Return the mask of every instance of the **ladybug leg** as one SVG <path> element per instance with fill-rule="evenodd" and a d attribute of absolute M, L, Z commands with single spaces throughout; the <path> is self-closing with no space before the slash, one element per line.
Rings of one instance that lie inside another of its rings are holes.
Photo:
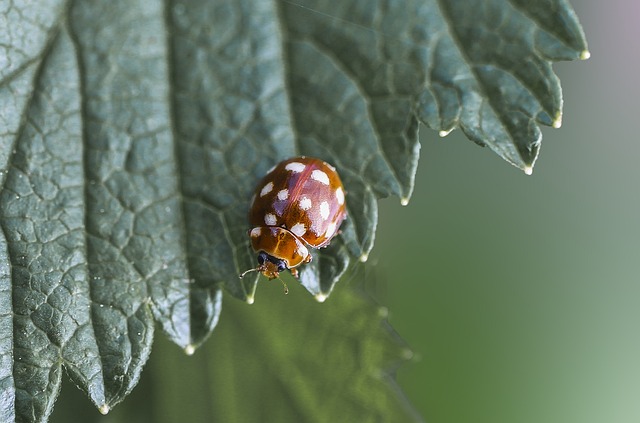
<path fill-rule="evenodd" d="M 297 269 L 298 268 L 290 268 L 289 270 L 293 277 L 296 277 L 294 278 L 299 279 L 299 273 Z"/>

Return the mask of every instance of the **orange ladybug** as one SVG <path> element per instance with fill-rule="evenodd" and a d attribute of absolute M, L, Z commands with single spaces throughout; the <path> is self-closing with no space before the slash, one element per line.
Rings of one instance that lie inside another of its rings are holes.
<path fill-rule="evenodd" d="M 269 171 L 256 188 L 249 215 L 250 222 L 253 227 L 249 232 L 253 249 L 257 252 L 258 267 L 244 272 L 241 277 L 249 271 L 259 271 L 269 279 L 278 278 L 280 272 L 289 269 L 293 277 L 298 277 L 298 266 L 311 261 L 310 248 L 326 247 L 337 233 L 341 224 L 346 217 L 345 192 L 340 178 L 335 168 L 320 159 L 302 156 L 289 159 L 281 162 Z"/>

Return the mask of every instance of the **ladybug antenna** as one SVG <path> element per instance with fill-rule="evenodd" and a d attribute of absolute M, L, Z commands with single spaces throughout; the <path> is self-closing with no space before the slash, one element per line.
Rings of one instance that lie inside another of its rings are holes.
<path fill-rule="evenodd" d="M 284 294 L 287 295 L 289 291 L 288 288 L 287 284 L 285 283 L 283 279 L 282 279 L 278 276 L 277 275 L 277 279 L 280 280 L 283 285 L 284 290 Z"/>
<path fill-rule="evenodd" d="M 241 279 L 248 273 L 261 270 L 261 266 L 258 266 L 258 267 L 250 269 L 247 270 L 240 274 L 239 277 Z M 276 278 L 283 284 L 284 292 L 285 296 L 289 292 L 287 284 L 284 282 L 285 281 L 278 276 Z"/>
<path fill-rule="evenodd" d="M 239 275 L 239 278 L 242 279 L 246 274 L 251 272 L 260 270 L 261 268 L 259 265 L 258 267 L 250 269 L 249 269 L 245 271 Z"/>

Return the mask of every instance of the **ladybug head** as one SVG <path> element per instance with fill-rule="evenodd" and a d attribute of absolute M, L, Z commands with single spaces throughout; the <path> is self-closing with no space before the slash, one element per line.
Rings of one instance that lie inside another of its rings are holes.
<path fill-rule="evenodd" d="M 256 269 L 259 271 L 266 277 L 271 280 L 279 277 L 279 273 L 285 271 L 287 268 L 286 262 L 284 260 L 276 258 L 268 254 L 263 251 L 258 253 L 257 259 L 260 266 Z"/>
<path fill-rule="evenodd" d="M 288 288 L 285 282 L 279 277 L 279 273 L 283 272 L 288 268 L 285 260 L 276 258 L 262 251 L 260 251 L 257 257 L 259 265 L 255 268 L 247 270 L 240 275 L 240 278 L 243 278 L 245 274 L 254 271 L 259 271 L 270 280 L 275 279 L 279 279 L 283 283 L 284 289 L 284 293 L 288 294 Z"/>

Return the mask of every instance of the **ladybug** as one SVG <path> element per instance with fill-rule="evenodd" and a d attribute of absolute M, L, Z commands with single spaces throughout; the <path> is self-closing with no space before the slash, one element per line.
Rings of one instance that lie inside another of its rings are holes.
<path fill-rule="evenodd" d="M 340 177 L 333 166 L 317 158 L 301 156 L 282 161 L 269 171 L 256 188 L 249 214 L 250 223 L 253 227 L 249 232 L 252 246 L 257 255 L 258 266 L 243 273 L 241 277 L 249 271 L 258 271 L 270 279 L 278 278 L 280 273 L 288 269 L 294 277 L 298 277 L 298 266 L 310 262 L 312 258 L 308 248 L 325 248 L 337 233 L 341 224 L 346 217 L 345 193 Z"/>

